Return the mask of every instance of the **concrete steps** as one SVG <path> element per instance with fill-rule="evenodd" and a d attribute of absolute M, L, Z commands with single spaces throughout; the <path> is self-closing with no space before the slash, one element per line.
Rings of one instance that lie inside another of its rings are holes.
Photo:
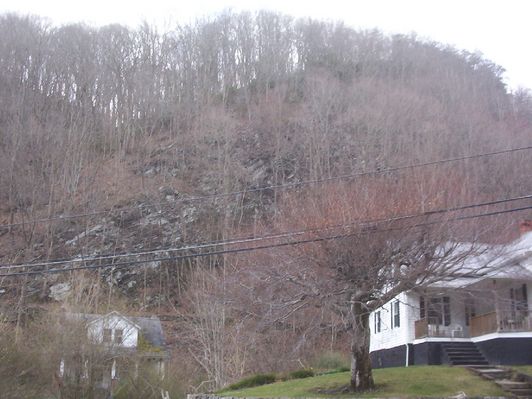
<path fill-rule="evenodd" d="M 475 343 L 471 342 L 450 342 L 442 344 L 442 348 L 446 357 L 451 365 L 488 365 L 487 361 L 478 349 Z"/>
<path fill-rule="evenodd" d="M 494 381 L 501 380 L 506 380 L 510 378 L 512 374 L 511 371 L 505 369 L 492 367 L 486 367 L 486 368 L 474 366 L 469 367 L 475 372 L 484 378 L 490 380 Z"/>
<path fill-rule="evenodd" d="M 478 375 L 499 385 L 503 390 L 511 395 L 511 397 L 522 399 L 532 399 L 532 383 L 525 380 L 525 381 L 520 378 L 518 373 L 514 373 L 511 369 L 494 367 L 469 367 L 469 369 Z"/>
<path fill-rule="evenodd" d="M 529 383 L 524 385 L 526 386 L 519 387 L 513 386 L 509 387 L 503 384 L 503 385 L 499 384 L 503 390 L 510 393 L 516 397 L 519 398 L 525 398 L 529 399 L 532 398 L 532 388 Z"/>

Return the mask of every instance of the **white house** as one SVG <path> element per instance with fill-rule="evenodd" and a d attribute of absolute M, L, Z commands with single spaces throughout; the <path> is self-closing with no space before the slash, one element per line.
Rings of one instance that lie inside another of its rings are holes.
<path fill-rule="evenodd" d="M 423 289 L 414 289 L 400 294 L 370 315 L 371 333 L 370 349 L 373 367 L 384 367 L 419 364 L 532 364 L 532 232 L 528 231 L 512 243 L 498 248 L 499 257 L 495 260 L 487 273 L 442 282 Z M 489 252 L 466 261 L 463 266 L 464 270 L 472 270 L 488 260 Z"/>
<path fill-rule="evenodd" d="M 108 314 L 97 317 L 93 317 L 92 320 L 87 322 L 87 332 L 90 339 L 96 342 L 104 344 L 113 344 L 120 348 L 136 348 L 138 343 L 138 336 L 141 331 L 141 327 L 130 319 L 115 311 Z M 86 319 L 90 315 L 85 315 Z"/>
<path fill-rule="evenodd" d="M 164 378 L 164 369 L 167 356 L 161 322 L 157 317 L 129 317 L 114 311 L 104 315 L 77 313 L 69 313 L 65 315 L 65 325 L 72 329 L 71 334 L 80 334 L 79 344 L 74 348 L 68 348 L 59 365 L 58 376 L 61 380 L 59 385 L 67 385 L 72 382 L 81 385 L 85 382 L 103 389 L 108 390 L 126 375 L 135 379 L 140 367 L 152 367 L 160 376 Z"/>

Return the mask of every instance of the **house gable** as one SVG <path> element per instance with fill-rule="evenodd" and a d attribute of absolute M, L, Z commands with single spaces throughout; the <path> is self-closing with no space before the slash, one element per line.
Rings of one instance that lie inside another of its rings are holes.
<path fill-rule="evenodd" d="M 138 344 L 138 339 L 141 328 L 135 323 L 117 312 L 113 311 L 105 315 L 96 318 L 89 322 L 87 326 L 88 334 L 89 337 L 99 343 L 110 344 L 125 348 L 136 348 Z"/>
<path fill-rule="evenodd" d="M 401 294 L 375 311 L 370 314 L 370 328 L 371 332 L 370 351 L 389 348 L 404 344 L 413 340 L 413 331 L 412 327 L 419 311 L 418 304 L 416 300 L 416 296 L 409 292 Z M 380 315 L 380 331 L 377 331 L 379 323 L 378 318 Z"/>

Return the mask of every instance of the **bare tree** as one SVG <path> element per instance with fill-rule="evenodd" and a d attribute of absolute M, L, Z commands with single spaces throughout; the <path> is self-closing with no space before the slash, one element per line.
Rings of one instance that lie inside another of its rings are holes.
<path fill-rule="evenodd" d="M 532 102 L 527 91 L 508 93 L 502 81 L 502 69 L 485 58 L 411 36 L 387 36 L 377 31 L 357 31 L 342 24 L 292 18 L 271 12 L 236 14 L 227 12 L 161 33 L 145 23 L 136 30 L 117 25 L 96 28 L 80 24 L 57 27 L 35 17 L 0 14 L 0 171 L 0 223 L 22 223 L 0 231 L 0 255 L 5 263 L 72 257 L 84 253 L 100 253 L 164 247 L 168 242 L 224 239 L 236 227 L 248 231 L 279 212 L 292 227 L 319 227 L 330 223 L 391 216 L 460 204 L 459 200 L 497 198 L 508 193 L 529 194 L 532 159 L 527 151 L 492 159 L 484 158 L 412 171 L 400 198 L 378 177 L 385 168 L 528 145 L 532 128 Z M 315 284 L 329 282 L 344 287 L 342 306 L 331 306 L 338 311 L 338 320 L 355 324 L 355 317 L 345 310 L 350 303 L 360 315 L 382 300 L 376 293 L 382 286 L 364 287 L 361 280 L 398 273 L 400 260 L 418 259 L 403 280 L 422 279 L 422 253 L 432 253 L 452 234 L 432 228 L 382 232 L 380 227 L 403 228 L 402 221 L 379 225 L 375 234 L 357 225 L 339 232 L 353 236 L 321 242 L 305 252 L 275 250 L 272 262 L 299 270 L 308 263 L 317 277 L 326 272 Z M 329 192 L 330 201 L 319 202 L 313 193 L 293 204 L 280 199 L 280 190 L 259 190 L 197 206 L 198 224 L 179 223 L 179 206 L 160 207 L 169 223 L 167 230 L 129 225 L 127 233 L 100 213 L 91 217 L 39 224 L 27 221 L 72 213 L 85 213 L 154 199 L 164 184 L 183 194 L 226 193 L 251 188 L 374 170 L 375 191 L 361 187 L 353 194 Z M 265 338 L 263 366 L 277 366 L 274 357 L 282 358 L 290 344 L 302 351 L 311 340 L 289 337 L 275 356 Z M 13 289 L 21 325 L 35 279 L 18 280 Z M 278 311 L 273 300 L 257 304 L 249 328 L 263 333 L 266 323 L 259 314 Z M 172 289 L 167 266 L 165 291 L 172 307 L 185 289 L 189 269 L 179 270 L 178 289 Z M 218 384 L 250 369 L 245 361 L 235 360 L 230 372 L 212 364 Z M 105 225 L 99 239 L 87 237 L 74 246 L 65 245 L 73 236 L 98 225 Z M 98 285 L 90 286 L 91 276 L 76 282 L 99 294 L 90 303 L 103 303 L 106 291 Z M 310 331 L 305 324 L 279 319 L 277 328 Z M 285 305 L 294 309 L 313 297 L 306 294 L 304 302 L 295 297 Z M 353 265 L 345 274 L 328 266 L 335 263 Z M 197 288 L 206 293 L 223 272 Z M 284 280 L 287 292 L 294 292 L 294 279 Z M 222 321 L 209 314 L 215 329 L 222 329 Z M 241 336 L 225 331 L 224 343 Z M 353 282 L 361 291 L 349 288 L 348 275 L 354 273 Z M 286 295 L 266 287 L 263 295 Z M 44 298 L 49 284 L 37 281 Z M 393 265 L 381 272 L 375 265 L 380 262 Z M 300 318 L 320 320 L 314 311 Z M 215 298 L 205 295 L 197 300 L 216 302 Z M 84 294 L 78 294 L 78 301 L 89 300 Z M 384 204 L 382 196 L 397 201 Z M 107 234 L 109 225 L 119 235 Z M 250 316 L 241 306 L 238 314 Z M 207 310 L 198 305 L 193 313 Z"/>
<path fill-rule="evenodd" d="M 239 378 L 248 370 L 251 359 L 251 346 L 253 330 L 248 330 L 247 317 L 241 317 L 235 310 L 235 296 L 230 293 L 227 284 L 225 273 L 222 269 L 215 266 L 219 260 L 214 260 L 207 265 L 202 262 L 198 262 L 199 269 L 192 274 L 187 294 L 184 296 L 186 313 L 183 315 L 185 335 L 181 338 L 186 341 L 189 353 L 205 374 L 206 378 L 197 389 L 218 389 L 224 386 L 229 382 Z"/>
<path fill-rule="evenodd" d="M 421 218 L 394 221 L 388 219 L 409 213 L 419 206 L 394 194 L 392 189 L 382 183 L 368 185 L 358 184 L 353 187 L 329 188 L 325 195 L 322 191 L 306 192 L 287 201 L 279 219 L 286 230 L 288 226 L 304 227 L 310 232 L 300 238 L 317 241 L 312 243 L 271 251 L 268 273 L 279 297 L 278 308 L 287 315 L 310 306 L 326 307 L 345 316 L 351 332 L 351 390 L 365 390 L 374 387 L 369 351 L 370 330 L 369 314 L 402 292 L 417 287 L 423 287 L 445 279 L 461 276 L 464 261 L 481 251 L 473 234 L 468 244 L 461 244 L 450 225 Z M 369 219 L 382 219 L 381 222 L 363 223 Z M 480 273 L 489 265 L 484 265 L 481 269 L 469 272 Z M 323 229 L 332 225 L 337 227 Z"/>

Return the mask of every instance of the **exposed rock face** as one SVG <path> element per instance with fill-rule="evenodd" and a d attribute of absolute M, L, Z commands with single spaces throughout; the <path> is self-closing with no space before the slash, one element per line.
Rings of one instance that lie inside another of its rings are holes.
<path fill-rule="evenodd" d="M 138 293 L 143 292 L 143 305 L 150 299 L 157 300 L 155 292 L 165 286 L 165 295 L 172 295 L 172 288 L 186 284 L 186 268 L 179 261 L 170 259 L 178 254 L 189 253 L 194 251 L 178 252 L 174 251 L 194 243 L 207 242 L 220 233 L 216 230 L 224 226 L 223 220 L 236 216 L 240 219 L 256 220 L 265 214 L 273 212 L 272 206 L 273 194 L 271 190 L 232 195 L 232 191 L 240 191 L 241 186 L 254 188 L 273 184 L 271 160 L 268 156 L 257 157 L 244 151 L 239 156 L 240 161 L 232 165 L 233 180 L 225 187 L 218 171 L 203 168 L 194 174 L 195 188 L 180 185 L 185 179 L 172 179 L 166 176 L 168 167 L 175 172 L 179 166 L 174 160 L 176 151 L 170 146 L 153 152 L 144 166 L 132 170 L 133 174 L 143 176 L 158 183 L 152 195 L 140 193 L 136 197 L 118 201 L 104 212 L 99 212 L 86 218 L 65 220 L 55 232 L 53 253 L 44 253 L 49 247 L 39 240 L 33 243 L 33 257 L 37 259 L 72 259 L 76 261 L 55 264 L 53 268 L 87 267 L 99 273 L 94 278 L 114 287 L 132 299 L 138 298 Z M 60 273 L 48 280 L 51 285 L 47 294 L 53 301 L 64 301 L 74 288 L 68 283 L 69 275 Z M 35 293 L 37 301 L 42 299 L 42 280 L 38 277 L 29 281 L 27 293 Z"/>
<path fill-rule="evenodd" d="M 178 192 L 171 187 L 166 186 L 162 186 L 160 187 L 159 188 L 159 192 L 164 199 L 168 202 L 173 202 L 177 201 L 180 197 L 180 196 L 179 192 Z"/>
<path fill-rule="evenodd" d="M 73 245 L 81 239 L 83 239 L 83 238 L 99 232 L 103 229 L 103 226 L 100 224 L 90 228 L 90 229 L 79 234 L 70 240 L 66 241 L 65 245 Z"/>
<path fill-rule="evenodd" d="M 59 283 L 51 286 L 50 289 L 49 297 L 54 300 L 57 301 L 62 301 L 66 299 L 70 293 L 71 289 L 71 285 L 68 283 Z"/>
<path fill-rule="evenodd" d="M 97 215 L 80 223 L 71 222 L 58 232 L 56 238 L 56 252 L 50 255 L 51 259 L 70 259 L 74 260 L 55 264 L 53 268 L 65 268 L 86 266 L 98 272 L 98 278 L 107 285 L 114 287 L 129 297 L 138 298 L 138 292 L 143 291 L 143 305 L 162 300 L 157 293 L 163 284 L 167 292 L 172 292 L 173 284 L 183 284 L 183 268 L 179 261 L 171 259 L 175 255 L 189 252 L 175 252 L 181 248 L 197 242 L 209 241 L 209 236 L 217 227 L 217 221 L 227 213 L 228 205 L 215 200 L 207 202 L 188 198 L 185 194 L 179 193 L 171 187 L 163 186 L 158 189 L 162 200 L 144 197 L 110 209 L 106 215 Z M 71 294 L 73 287 L 67 274 L 55 274 L 47 294 L 52 301 L 64 301 Z M 42 280 L 38 278 L 30 282 L 27 292 L 40 292 Z"/>

